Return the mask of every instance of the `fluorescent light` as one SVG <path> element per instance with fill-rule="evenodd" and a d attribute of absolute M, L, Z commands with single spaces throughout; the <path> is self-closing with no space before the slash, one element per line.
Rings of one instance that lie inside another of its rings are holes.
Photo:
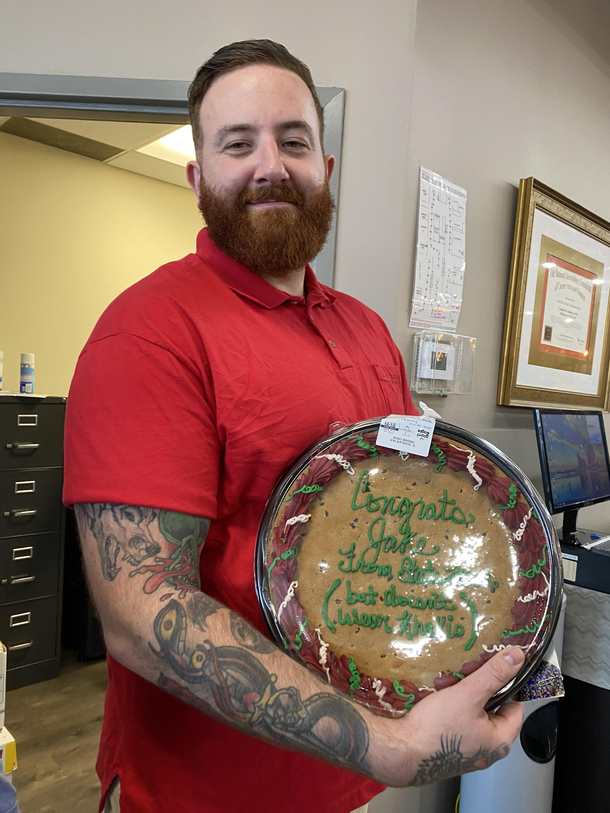
<path fill-rule="evenodd" d="M 153 157 L 186 167 L 187 162 L 196 158 L 193 142 L 191 126 L 186 125 L 154 142 L 141 148 L 137 151 Z"/>
<path fill-rule="evenodd" d="M 547 268 L 552 268 L 556 267 L 556 264 L 552 262 L 542 263 L 542 267 Z"/>

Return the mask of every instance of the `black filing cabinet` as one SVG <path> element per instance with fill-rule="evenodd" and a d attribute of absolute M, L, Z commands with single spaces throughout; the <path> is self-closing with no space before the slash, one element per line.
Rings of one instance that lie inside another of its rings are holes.
<path fill-rule="evenodd" d="M 16 395 L 2 395 L 0 399 L 0 639 L 8 649 L 7 672 L 7 689 L 14 688 L 57 676 L 59 672 L 65 514 L 61 500 L 63 472 L 63 431 L 66 399 L 58 397 L 27 398 Z"/>

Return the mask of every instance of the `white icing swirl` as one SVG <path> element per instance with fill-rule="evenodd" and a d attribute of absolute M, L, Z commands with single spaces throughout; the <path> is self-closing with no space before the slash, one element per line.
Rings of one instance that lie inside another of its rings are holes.
<path fill-rule="evenodd" d="M 502 650 L 510 646 L 524 650 L 528 650 L 533 644 L 525 646 L 512 644 L 501 644 L 499 645 L 495 645 L 490 648 L 485 645 L 482 646 L 484 650 L 489 653 L 494 653 Z"/>
<path fill-rule="evenodd" d="M 291 526 L 299 522 L 305 523 L 311 518 L 311 514 L 300 514 L 302 515 L 295 516 L 285 521 L 285 526 Z"/>
<path fill-rule="evenodd" d="M 536 590 L 531 593 L 524 596 L 519 596 L 517 600 L 526 603 L 530 602 L 538 598 L 544 598 L 548 594 L 549 590 L 548 583 L 545 590 L 541 592 Z"/>
<path fill-rule="evenodd" d="M 404 451 L 399 451 L 399 458 L 404 461 L 406 461 L 409 457 L 409 453 L 408 453 Z"/>
<path fill-rule="evenodd" d="M 392 712 L 395 712 L 395 710 L 391 704 L 383 700 L 385 694 L 387 689 L 383 685 L 381 680 L 377 679 L 372 684 L 373 688 L 381 706 Z"/>
<path fill-rule="evenodd" d="M 476 461 L 476 457 L 474 453 L 470 450 L 465 450 L 453 444 L 449 444 L 453 448 L 459 451 L 467 451 L 468 455 L 468 462 L 466 467 L 468 471 L 472 478 L 476 481 L 476 485 L 474 486 L 474 490 L 478 491 L 483 482 L 481 478 L 477 473 L 474 465 Z"/>
<path fill-rule="evenodd" d="M 317 455 L 314 459 L 321 458 L 325 458 L 331 460 L 335 460 L 339 465 L 343 467 L 348 474 L 353 475 L 355 474 L 355 472 L 349 461 L 345 459 L 342 455 L 338 454 L 332 454 L 321 454 Z"/>
<path fill-rule="evenodd" d="M 277 612 L 277 621 L 279 622 L 281 614 L 290 601 L 293 597 L 298 586 L 298 581 L 293 581 L 290 585 L 287 592 L 286 596 L 280 605 Z"/>
<path fill-rule="evenodd" d="M 523 519 L 518 529 L 514 534 L 514 539 L 517 541 L 521 541 L 526 528 L 528 522 L 532 515 L 533 509 L 531 506 L 530 509 Z"/>
<path fill-rule="evenodd" d="M 322 639 L 320 629 L 316 627 L 315 631 L 318 637 L 320 645 L 320 655 L 319 662 L 325 671 L 327 676 L 328 683 L 331 683 L 330 671 L 327 665 L 327 656 L 329 645 Z"/>

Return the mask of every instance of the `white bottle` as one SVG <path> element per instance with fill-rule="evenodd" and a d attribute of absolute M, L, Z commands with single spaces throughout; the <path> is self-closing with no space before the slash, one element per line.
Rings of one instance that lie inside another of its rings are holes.
<path fill-rule="evenodd" d="M 32 394 L 34 391 L 34 368 L 35 358 L 34 354 L 28 353 L 22 353 L 20 359 L 20 393 Z"/>

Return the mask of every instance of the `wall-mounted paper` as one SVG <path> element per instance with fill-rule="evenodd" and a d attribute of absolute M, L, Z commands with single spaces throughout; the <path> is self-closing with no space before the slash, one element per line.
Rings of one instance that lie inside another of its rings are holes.
<path fill-rule="evenodd" d="M 440 176 L 422 167 L 420 171 L 420 190 L 418 224 L 418 239 L 411 315 L 409 326 L 419 328 L 436 328 L 450 332 L 455 332 L 461 308 L 465 262 L 466 206 L 467 194 L 465 190 L 449 182 Z"/>

